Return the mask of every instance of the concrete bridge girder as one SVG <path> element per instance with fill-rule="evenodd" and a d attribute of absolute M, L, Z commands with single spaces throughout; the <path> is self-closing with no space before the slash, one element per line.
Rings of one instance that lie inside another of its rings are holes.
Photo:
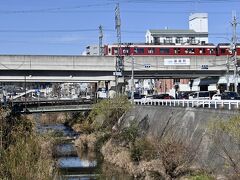
<path fill-rule="evenodd" d="M 10 81 L 15 82 L 24 81 L 25 77 L 28 82 L 69 82 L 114 81 L 115 77 L 113 75 L 115 68 L 116 57 L 112 56 L 63 56 L 23 55 L 0 55 L 0 81 Z M 214 56 L 186 56 L 182 57 L 176 56 L 134 56 L 135 67 L 134 70 L 135 78 L 170 78 L 178 77 L 187 78 L 191 78 L 203 76 L 220 76 L 224 74 L 226 70 L 226 57 Z M 163 58 L 186 58 L 190 59 L 190 65 L 166 65 Z M 131 75 L 131 57 L 124 57 L 124 76 L 128 79 Z M 207 69 L 203 69 L 202 67 L 207 67 Z"/>

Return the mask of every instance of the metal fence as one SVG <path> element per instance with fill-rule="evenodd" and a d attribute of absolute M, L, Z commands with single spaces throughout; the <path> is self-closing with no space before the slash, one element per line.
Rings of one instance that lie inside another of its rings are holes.
<path fill-rule="evenodd" d="M 240 105 L 240 100 L 194 100 L 176 99 L 135 99 L 134 102 L 135 105 L 142 105 L 161 106 L 186 107 L 199 107 L 206 108 L 221 109 L 225 109 L 234 110 L 239 109 Z"/>

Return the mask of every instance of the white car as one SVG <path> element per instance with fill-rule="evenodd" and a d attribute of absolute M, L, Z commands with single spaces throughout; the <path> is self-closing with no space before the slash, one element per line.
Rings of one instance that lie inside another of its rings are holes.
<path fill-rule="evenodd" d="M 212 100 L 221 100 L 221 94 L 215 94 L 212 96 Z"/>
<path fill-rule="evenodd" d="M 145 96 L 141 98 L 142 103 L 146 104 L 147 103 L 152 101 L 153 97 L 151 96 Z"/>

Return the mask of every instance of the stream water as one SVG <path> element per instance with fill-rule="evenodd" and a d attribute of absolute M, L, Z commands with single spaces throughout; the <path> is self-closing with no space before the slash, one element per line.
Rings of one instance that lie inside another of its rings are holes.
<path fill-rule="evenodd" d="M 127 180 L 133 178 L 121 170 L 105 163 L 102 160 L 101 154 L 97 153 L 80 152 L 74 145 L 73 141 L 80 135 L 76 133 L 71 129 L 62 124 L 43 124 L 37 123 L 37 129 L 39 133 L 42 133 L 50 131 L 67 138 L 69 140 L 61 142 L 55 146 L 54 151 L 54 157 L 56 158 L 57 164 L 60 174 L 58 179 L 63 180 L 90 180 L 101 179 L 106 180 L 104 179 L 115 180 Z"/>

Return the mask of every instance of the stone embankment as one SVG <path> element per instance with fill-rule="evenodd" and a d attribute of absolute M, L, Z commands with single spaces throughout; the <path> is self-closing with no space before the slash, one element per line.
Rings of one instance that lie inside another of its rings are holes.
<path fill-rule="evenodd" d="M 198 108 L 176 108 L 149 106 L 136 106 L 127 112 L 119 122 L 114 126 L 113 130 L 115 135 L 105 142 L 101 149 L 103 155 L 105 160 L 126 170 L 136 177 L 144 179 L 154 179 L 154 177 L 166 179 L 170 179 L 173 177 L 183 177 L 179 174 L 187 174 L 188 172 L 206 170 L 209 172 L 217 174 L 224 174 L 226 163 L 223 158 L 217 155 L 216 150 L 218 148 L 212 138 L 209 129 L 211 122 L 216 122 L 221 120 L 226 121 L 234 117 L 239 116 L 239 112 L 237 111 L 214 110 Z M 121 131 L 125 127 L 129 127 L 132 121 L 138 122 L 137 126 L 140 131 L 137 138 L 142 139 L 151 139 L 155 152 L 155 158 L 148 160 L 143 159 L 136 162 L 132 161 L 131 152 L 132 146 L 136 146 L 136 140 L 126 145 L 126 143 L 119 143 L 119 147 L 116 142 L 116 131 Z M 84 146 L 87 146 L 87 137 L 84 137 Z M 91 148 L 94 146 L 92 140 L 90 143 Z M 228 144 L 229 148 L 230 147 L 235 145 Z M 81 145 L 81 140 L 77 142 Z M 173 172 L 168 172 L 170 168 Z M 90 138 L 96 140 L 97 142 L 97 138 Z M 180 154 L 176 151 L 182 151 Z M 155 143 L 159 141 L 159 145 Z M 171 150 L 175 148 L 177 150 Z"/>

